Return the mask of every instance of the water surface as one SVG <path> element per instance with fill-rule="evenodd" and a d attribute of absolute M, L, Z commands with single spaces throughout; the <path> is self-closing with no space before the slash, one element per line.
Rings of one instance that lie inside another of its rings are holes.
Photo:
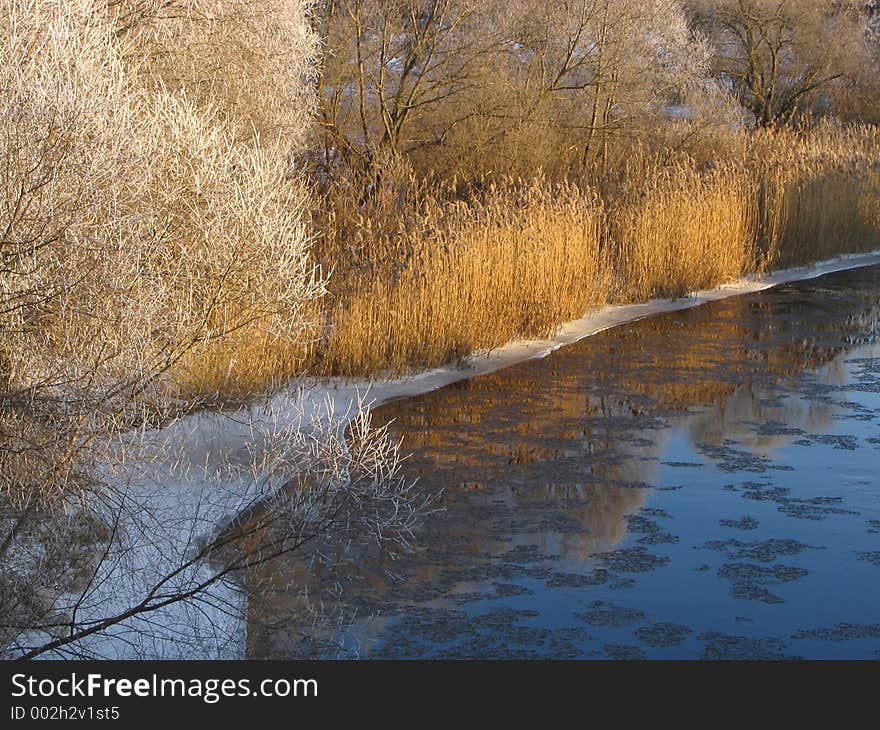
<path fill-rule="evenodd" d="M 384 406 L 373 413 L 374 422 L 392 422 L 410 456 L 405 469 L 425 493 L 442 492 L 442 511 L 429 516 L 417 539 L 420 551 L 393 561 L 376 556 L 363 560 L 358 578 L 343 588 L 345 604 L 361 616 L 345 632 L 342 655 L 378 658 L 880 658 L 880 266 L 840 273 L 625 324 L 536 360 Z M 282 592 L 251 597 L 250 655 L 284 657 L 302 654 L 301 632 L 270 621 L 289 610 Z"/>

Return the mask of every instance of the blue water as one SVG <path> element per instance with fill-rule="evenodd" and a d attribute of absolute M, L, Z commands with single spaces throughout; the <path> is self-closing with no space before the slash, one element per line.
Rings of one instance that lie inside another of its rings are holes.
<path fill-rule="evenodd" d="M 427 495 L 442 492 L 442 511 L 429 515 L 417 536 L 418 551 L 390 563 L 377 556 L 362 563 L 360 577 L 343 591 L 345 606 L 360 615 L 343 633 L 341 656 L 408 658 L 880 658 L 880 266 L 841 273 L 647 319 L 607 331 L 547 357 L 380 408 L 373 420 L 391 423 L 411 455 L 405 469 Z M 260 656 L 294 656 L 300 651 L 290 632 L 257 627 L 251 626 L 251 653 Z M 251 614 L 272 614 L 268 603 Z"/>

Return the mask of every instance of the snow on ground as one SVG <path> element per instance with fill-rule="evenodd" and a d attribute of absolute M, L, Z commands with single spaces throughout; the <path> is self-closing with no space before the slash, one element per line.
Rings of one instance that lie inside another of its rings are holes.
<path fill-rule="evenodd" d="M 462 367 L 439 368 L 405 377 L 368 380 L 325 379 L 308 382 L 279 395 L 233 412 L 199 412 L 155 433 L 138 436 L 136 448 L 110 467 L 107 476 L 136 508 L 125 510 L 125 522 L 119 526 L 125 548 L 102 566 L 87 604 L 80 608 L 80 616 L 98 615 L 136 605 L 162 573 L 186 560 L 186 556 L 237 513 L 274 487 L 263 482 L 251 465 L 264 463 L 260 455 L 275 447 L 279 430 L 292 429 L 306 431 L 328 421 L 344 427 L 361 407 L 372 408 L 393 399 L 426 393 L 457 381 L 488 373 L 526 360 L 545 357 L 557 349 L 617 325 L 664 312 L 679 310 L 737 295 L 759 291 L 786 282 L 817 277 L 835 271 L 880 264 L 880 253 L 844 256 L 807 267 L 788 269 L 764 276 L 754 276 L 678 299 L 655 300 L 640 304 L 608 306 L 562 326 L 552 339 L 515 341 L 497 349 L 472 355 Z M 232 586 L 220 585 L 200 604 L 177 603 L 141 619 L 130 620 L 103 635 L 91 636 L 86 645 L 95 653 L 114 658 L 162 657 L 177 658 L 242 657 L 246 649 L 246 598 Z M 181 584 L 209 576 L 212 567 L 201 563 L 180 577 Z"/>

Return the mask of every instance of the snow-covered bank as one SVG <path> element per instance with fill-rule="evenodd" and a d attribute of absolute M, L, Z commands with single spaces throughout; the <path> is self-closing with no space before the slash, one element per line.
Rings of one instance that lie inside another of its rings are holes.
<path fill-rule="evenodd" d="M 420 395 L 456 382 L 492 372 L 532 359 L 545 357 L 556 350 L 613 327 L 660 313 L 686 309 L 722 299 L 763 290 L 788 282 L 810 279 L 838 271 L 880 264 L 880 250 L 867 254 L 846 255 L 808 266 L 780 270 L 768 275 L 745 277 L 738 281 L 676 299 L 659 299 L 637 304 L 613 305 L 589 312 L 581 318 L 562 325 L 553 338 L 514 341 L 492 351 L 475 353 L 461 367 L 443 367 L 401 377 L 366 379 L 328 378 L 311 380 L 269 399 L 235 412 L 201 412 L 178 422 L 164 434 L 168 440 L 186 446 L 177 451 L 178 458 L 192 467 L 212 466 L 221 470 L 231 462 L 239 463 L 245 455 L 251 456 L 266 433 L 275 430 L 282 424 L 307 429 L 317 422 L 330 419 L 345 423 L 362 407 L 373 408 L 392 400 Z"/>

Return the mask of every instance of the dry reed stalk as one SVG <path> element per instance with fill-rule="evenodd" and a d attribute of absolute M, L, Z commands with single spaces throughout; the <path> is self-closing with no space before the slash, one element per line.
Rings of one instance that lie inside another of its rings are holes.
<path fill-rule="evenodd" d="M 436 219 L 435 229 L 424 240 L 416 242 L 409 264 L 402 272 L 376 276 L 369 288 L 339 302 L 333 312 L 333 325 L 322 366 L 326 372 L 362 373 L 439 365 L 460 358 L 476 350 L 493 348 L 515 338 L 546 335 L 558 324 L 604 302 L 607 291 L 608 273 L 602 249 L 603 208 L 596 197 L 571 186 L 551 187 L 537 183 L 525 189 L 499 188 L 479 205 L 463 207 Z"/>

